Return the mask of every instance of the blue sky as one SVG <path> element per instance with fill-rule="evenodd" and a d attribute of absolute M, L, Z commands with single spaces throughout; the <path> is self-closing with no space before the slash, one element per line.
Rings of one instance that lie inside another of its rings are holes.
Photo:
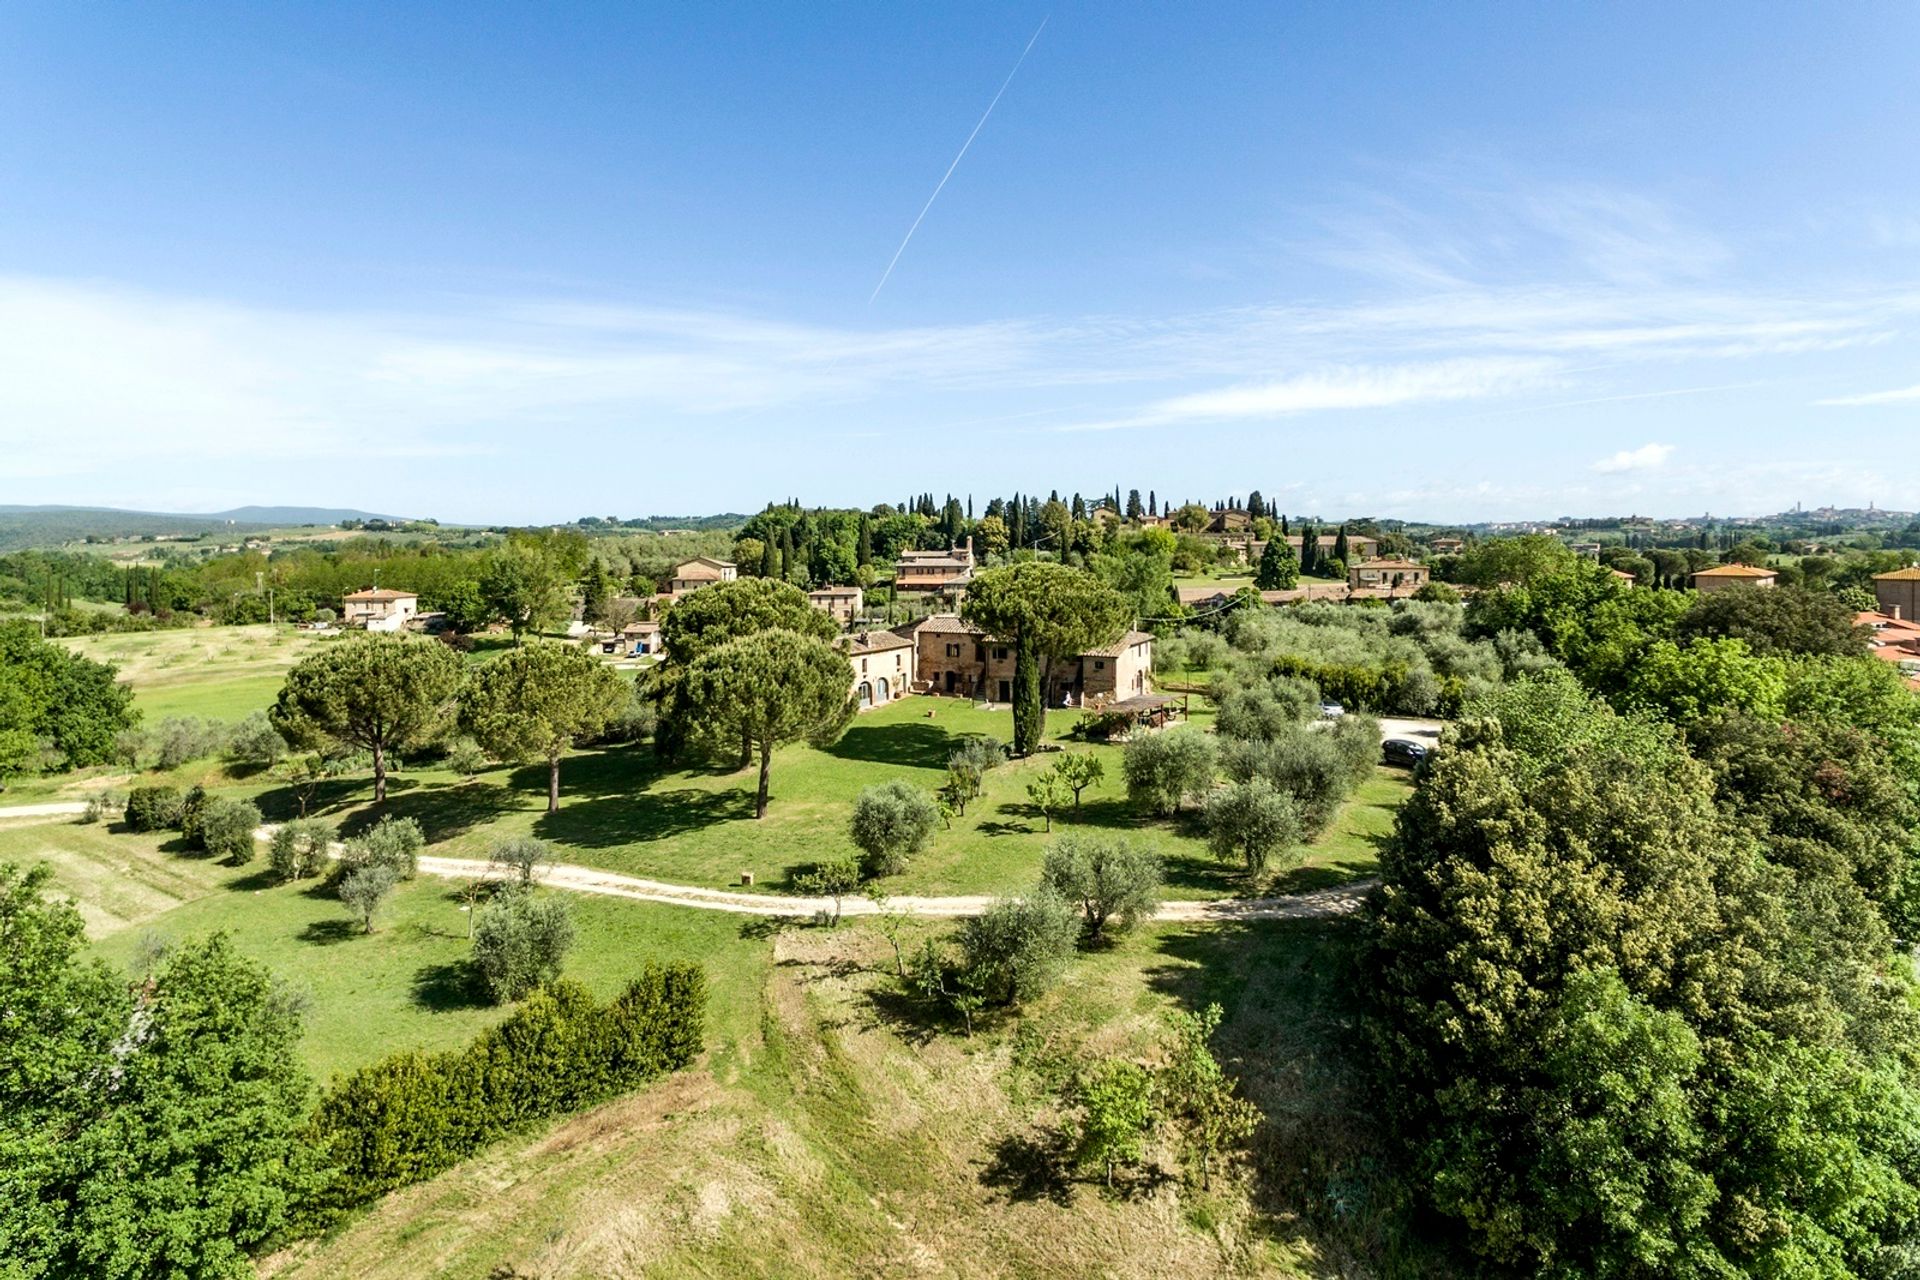
<path fill-rule="evenodd" d="M 0 9 L 0 502 L 81 502 L 181 510 L 295 501 L 486 521 L 755 509 L 771 498 L 866 504 L 914 493 L 1134 487 L 1203 500 L 1259 488 L 1300 514 L 1466 519 L 1610 513 L 1758 512 L 1802 502 L 1920 508 L 1920 9 L 1910 5 L 701 5 L 13 4 Z M 1043 20 L 1046 26 L 886 279 L 887 263 Z"/>

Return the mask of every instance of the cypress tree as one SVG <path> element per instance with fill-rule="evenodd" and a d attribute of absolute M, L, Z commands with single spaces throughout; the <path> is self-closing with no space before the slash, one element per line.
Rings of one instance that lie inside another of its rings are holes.
<path fill-rule="evenodd" d="M 856 566 L 865 567 L 872 561 L 872 545 L 871 522 L 864 513 L 859 520 L 856 545 Z"/>
<path fill-rule="evenodd" d="M 780 578 L 780 548 L 776 539 L 769 537 L 763 544 L 759 575 L 764 578 Z"/>

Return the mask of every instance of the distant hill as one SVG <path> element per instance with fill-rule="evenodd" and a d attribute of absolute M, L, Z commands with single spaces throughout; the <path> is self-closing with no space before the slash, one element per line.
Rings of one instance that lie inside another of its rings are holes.
<path fill-rule="evenodd" d="M 62 505 L 0 505 L 0 551 L 53 547 L 91 537 L 110 539 L 147 536 L 189 537 L 222 531 L 240 531 L 312 524 L 329 525 L 348 520 L 399 520 L 352 509 L 248 506 L 215 513 L 163 513 Z"/>

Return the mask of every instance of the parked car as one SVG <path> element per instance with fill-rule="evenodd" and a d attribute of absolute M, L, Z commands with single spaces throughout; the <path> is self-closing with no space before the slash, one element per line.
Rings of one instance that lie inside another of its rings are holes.
<path fill-rule="evenodd" d="M 1430 748 L 1425 744 L 1408 739 L 1396 738 L 1386 740 L 1382 747 L 1384 763 L 1414 768 L 1424 763 L 1430 752 Z"/>
<path fill-rule="evenodd" d="M 1346 714 L 1343 706 L 1337 702 L 1331 701 L 1324 701 L 1320 704 L 1319 713 L 1321 718 L 1330 720 L 1341 718 Z"/>

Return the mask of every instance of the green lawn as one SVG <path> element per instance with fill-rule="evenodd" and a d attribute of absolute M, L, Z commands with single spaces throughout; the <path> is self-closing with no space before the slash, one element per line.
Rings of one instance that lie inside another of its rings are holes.
<path fill-rule="evenodd" d="M 77 899 L 99 953 L 117 964 L 130 964 L 152 938 L 177 940 L 221 930 L 309 998 L 305 1058 L 319 1079 L 402 1048 L 453 1048 L 505 1012 L 475 998 L 465 977 L 466 919 L 455 882 L 423 877 L 400 887 L 378 917 L 374 935 L 362 935 L 330 891 L 316 881 L 281 886 L 262 870 L 261 862 L 237 869 L 177 851 L 178 841 L 74 822 L 0 830 L 0 860 L 52 865 L 57 889 Z M 713 987 L 710 1038 L 724 1063 L 755 1025 L 759 986 L 769 954 L 760 920 L 582 895 L 572 898 L 579 938 L 566 970 L 604 998 L 615 994 L 646 960 L 689 959 L 704 964 Z"/>
<path fill-rule="evenodd" d="M 1012 734 L 1010 711 L 984 711 L 963 700 L 909 698 L 862 715 L 839 742 L 824 752 L 802 744 L 781 749 L 774 760 L 769 816 L 752 818 L 754 772 L 664 767 L 645 744 L 579 752 L 562 765 L 562 809 L 545 813 L 545 768 L 495 768 L 466 783 L 434 768 L 393 779 L 385 812 L 418 819 L 438 854 L 481 858 L 505 834 L 532 834 L 555 843 L 563 860 L 699 887 L 737 886 L 742 872 L 753 872 L 758 892 L 780 892 L 793 874 L 824 859 L 854 852 L 845 830 L 854 800 L 862 788 L 898 777 L 931 789 L 944 783 L 945 762 L 959 738 L 968 733 Z M 1048 746 L 1095 753 L 1106 764 L 1106 777 L 1086 793 L 1082 811 L 1056 814 L 1054 836 L 1085 826 L 1124 831 L 1155 848 L 1167 862 L 1169 897 L 1204 898 L 1326 883 L 1371 874 L 1376 839 L 1391 827 L 1392 811 L 1406 791 L 1404 776 L 1382 770 L 1355 796 L 1320 842 L 1307 847 L 1303 868 L 1288 876 L 1252 881 L 1208 852 L 1195 814 L 1164 820 L 1141 814 L 1126 801 L 1119 746 L 1075 744 L 1066 738 L 1079 713 L 1053 712 L 1047 721 Z M 934 837 L 905 873 L 883 883 L 894 894 L 953 894 L 1020 891 L 1033 884 L 1050 838 L 1026 791 L 1027 784 L 1051 764 L 1052 751 L 993 770 L 982 795 Z M 376 818 L 364 778 L 328 783 L 318 809 L 350 834 Z M 256 782 L 249 785 L 270 817 L 293 816 L 290 794 Z"/>
<path fill-rule="evenodd" d="M 149 724 L 172 715 L 231 721 L 272 705 L 288 669 L 324 638 L 286 626 L 261 626 L 199 627 L 69 638 L 62 642 L 85 657 L 116 666 L 120 680 L 135 689 L 135 703 Z"/>

